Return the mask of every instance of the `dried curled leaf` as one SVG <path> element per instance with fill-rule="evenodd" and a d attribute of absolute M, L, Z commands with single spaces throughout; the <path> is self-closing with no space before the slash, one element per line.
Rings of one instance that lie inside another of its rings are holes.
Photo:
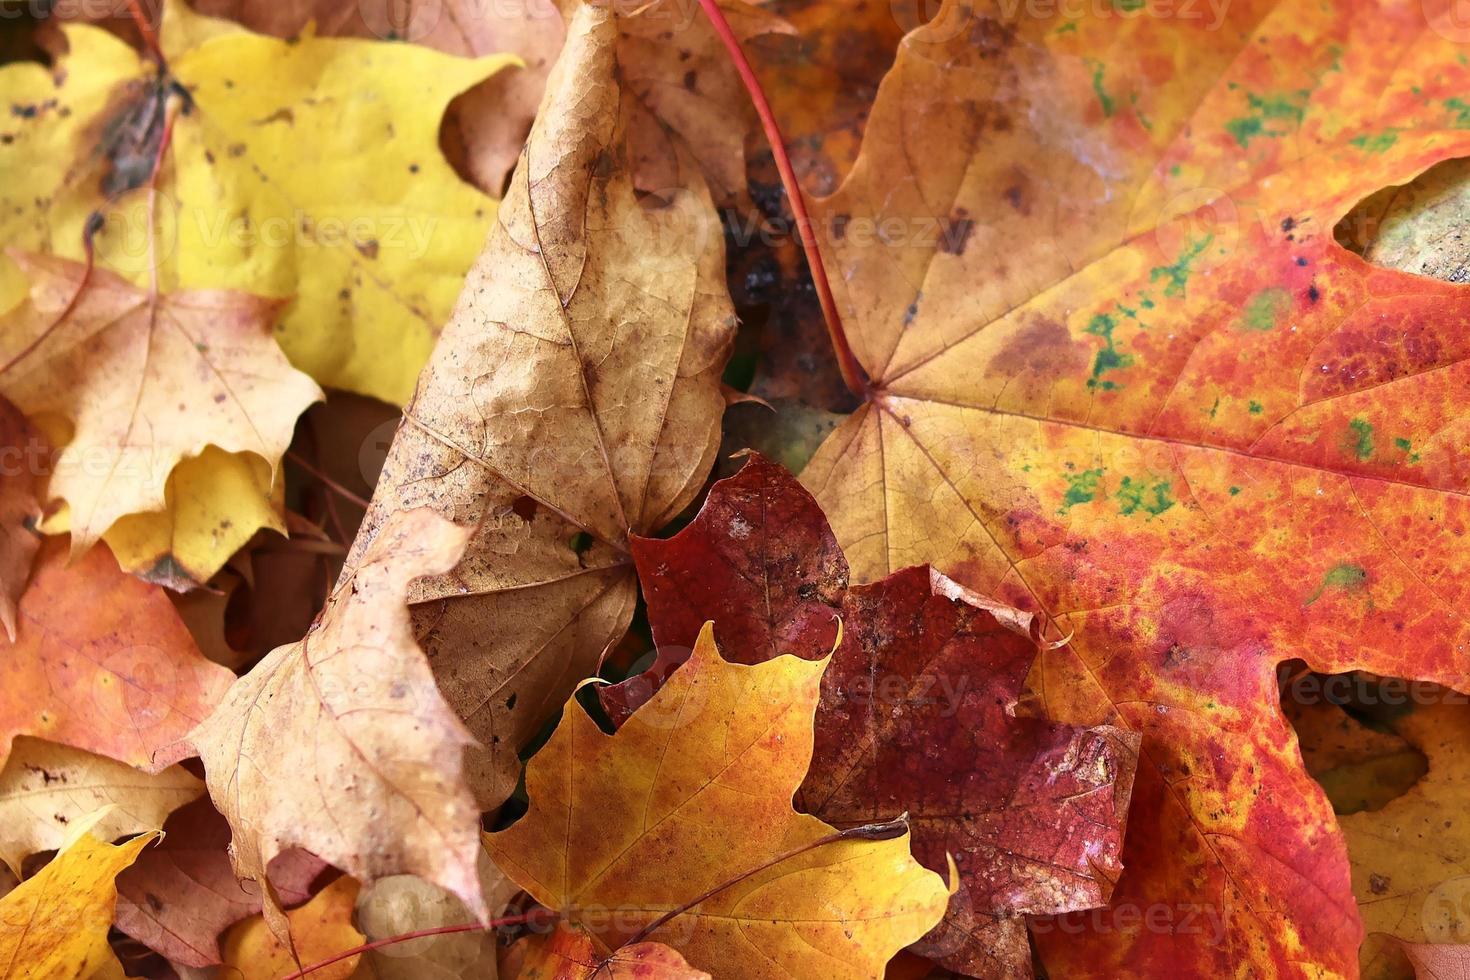
<path fill-rule="evenodd" d="M 232 687 L 218 709 L 173 750 L 176 756 L 195 750 L 203 758 L 210 795 L 231 824 L 234 865 L 239 876 L 265 884 L 267 864 L 289 847 L 302 847 L 363 882 L 403 872 L 417 874 L 456 894 L 479 919 L 487 918 L 476 869 L 479 816 L 464 779 L 465 752 L 476 743 L 440 695 L 411 630 L 405 598 L 415 578 L 445 572 L 456 564 L 471 533 L 423 510 L 395 514 L 329 600 L 315 627 L 300 642 L 277 648 Z"/>
<path fill-rule="evenodd" d="M 824 844 L 783 860 L 777 858 L 832 835 L 831 826 L 792 809 L 791 798 L 812 760 L 812 720 L 825 664 L 786 657 L 752 667 L 722 660 L 707 626 L 685 664 L 615 735 L 607 736 L 575 701 L 569 702 L 556 731 L 526 769 L 530 812 L 510 828 L 486 838 L 495 863 L 535 898 L 593 936 L 605 949 L 617 949 L 635 936 L 669 944 L 697 968 L 743 978 L 874 977 L 895 953 L 927 932 L 942 917 L 948 898 L 943 881 L 910 858 L 908 833 L 877 840 L 848 839 Z M 738 877 L 643 937 L 659 917 Z"/>
<path fill-rule="evenodd" d="M 405 413 L 349 564 L 361 560 L 393 513 L 422 506 L 477 531 L 453 573 L 419 583 L 412 592 L 415 625 L 445 696 L 489 750 L 488 767 L 476 791 L 483 808 L 499 806 L 517 782 L 520 750 L 628 627 L 636 596 L 626 534 L 657 530 L 692 499 L 717 450 L 722 409 L 719 378 L 732 342 L 733 316 L 723 281 L 722 244 L 703 185 L 675 190 L 667 200 L 638 198 L 628 174 L 615 57 L 617 18 L 603 6 L 579 5 L 538 119 L 486 247 Z"/>

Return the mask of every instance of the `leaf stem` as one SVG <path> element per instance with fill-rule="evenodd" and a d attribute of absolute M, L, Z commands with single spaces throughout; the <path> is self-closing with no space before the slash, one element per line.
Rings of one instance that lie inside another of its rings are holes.
<path fill-rule="evenodd" d="M 716 894 L 737 884 L 764 870 L 807 852 L 829 844 L 845 840 L 884 840 L 896 838 L 907 832 L 909 828 L 907 812 L 894 820 L 862 825 L 837 831 L 780 854 L 760 865 L 745 871 L 715 886 L 693 899 L 665 913 L 648 925 L 623 945 L 628 946 L 641 942 L 672 919 L 690 910 Z"/>
<path fill-rule="evenodd" d="M 728 52 L 762 124 L 796 221 L 800 242 L 814 282 L 830 339 L 838 361 L 838 366 L 846 386 L 857 396 L 866 398 L 870 389 L 867 377 L 846 337 L 802 192 L 789 158 L 782 135 L 761 85 L 716 0 L 700 0 L 701 6 Z"/>
<path fill-rule="evenodd" d="M 164 65 L 164 57 L 161 50 L 157 33 L 148 16 L 143 10 L 138 0 L 128 0 L 128 9 L 132 19 L 137 27 L 145 45 L 160 65 Z"/>
<path fill-rule="evenodd" d="M 496 919 L 484 924 L 475 922 L 424 929 L 380 939 L 344 950 L 328 958 L 304 967 L 297 972 L 282 978 L 282 980 L 297 980 L 334 964 L 366 952 L 416 939 L 441 935 L 491 930 L 498 927 L 528 923 L 534 921 L 553 921 L 557 918 L 556 914 L 540 907 L 518 915 Z"/>

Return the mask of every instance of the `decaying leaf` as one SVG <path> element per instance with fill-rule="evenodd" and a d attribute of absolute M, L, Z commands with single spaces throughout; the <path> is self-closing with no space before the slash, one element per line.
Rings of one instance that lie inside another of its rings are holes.
<path fill-rule="evenodd" d="M 16 606 L 26 586 L 41 538 L 34 528 L 41 518 L 40 494 L 45 472 L 49 472 L 50 450 L 22 413 L 6 399 L 0 397 L 0 498 L 0 623 L 9 639 L 14 641 L 16 628 Z"/>
<path fill-rule="evenodd" d="M 1285 696 L 1282 700 L 1283 710 L 1298 738 L 1305 767 L 1324 790 L 1337 815 L 1380 809 L 1412 787 L 1427 772 L 1427 761 L 1419 749 L 1395 733 L 1367 727 L 1330 700 L 1315 694 L 1312 698 Z M 1297 684 L 1318 684 L 1321 679 L 1314 674 L 1287 686 L 1287 693 L 1299 690 Z M 1306 690 L 1317 692 L 1322 689 L 1314 686 Z"/>
<path fill-rule="evenodd" d="M 1470 665 L 1458 562 L 1469 514 L 1465 465 L 1470 294 L 1453 285 L 1372 267 L 1334 242 L 1334 224 L 1366 194 L 1470 149 L 1451 105 L 1470 81 L 1440 4 L 1248 2 L 1219 7 L 1216 18 L 1117 17 L 1111 9 L 1049 14 L 953 1 L 905 40 L 874 106 L 861 156 L 841 189 L 816 207 L 845 328 L 872 385 L 865 405 L 830 437 L 804 473 L 862 581 L 926 560 L 972 589 L 1050 616 L 1073 643 L 1043 654 L 1033 678 L 1038 707 L 1055 720 L 1139 730 L 1145 743 L 1114 914 L 1081 917 L 1038 938 L 1044 965 L 1059 975 L 1111 977 L 1161 969 L 1184 974 L 1351 972 L 1362 930 L 1349 887 L 1347 855 L 1326 800 L 1304 771 L 1277 704 L 1274 667 L 1294 656 L 1321 670 L 1366 669 L 1463 685 Z"/>
<path fill-rule="evenodd" d="M 712 980 L 709 973 L 693 969 L 678 952 L 661 943 L 645 942 L 623 947 L 604 955 L 596 950 L 591 936 L 577 928 L 559 924 L 552 932 L 530 936 L 518 942 L 509 955 L 513 957 L 514 969 L 506 971 L 503 980 Z"/>
<path fill-rule="evenodd" d="M 158 833 L 144 834 L 115 847 L 83 831 L 36 874 L 0 899 L 0 976 L 8 980 L 31 980 L 35 978 L 84 977 L 99 980 L 121 980 L 125 975 L 106 939 L 116 898 L 114 879 Z"/>
<path fill-rule="evenodd" d="M 1470 207 L 1470 161 L 1461 158 L 1436 165 L 1405 186 L 1385 188 L 1364 201 L 1339 223 L 1335 232 L 1339 240 L 1375 264 L 1453 282 L 1465 282 L 1470 276 L 1470 243 L 1466 242 L 1465 230 Z"/>
<path fill-rule="evenodd" d="M 365 938 L 352 924 L 352 913 L 359 889 L 358 882 L 344 875 L 330 884 L 304 905 L 287 913 L 291 942 L 290 947 L 274 935 L 261 915 L 239 923 L 229 931 L 224 943 L 224 973 L 242 980 L 275 980 L 295 973 L 301 964 L 312 964 L 362 944 Z M 312 976 L 324 980 L 346 980 L 356 969 L 360 956 L 354 955 L 313 972 Z"/>
<path fill-rule="evenodd" d="M 251 452 L 274 467 L 290 442 L 296 417 L 322 394 L 311 378 L 291 368 L 269 331 L 280 303 L 238 292 L 202 290 L 156 295 L 134 286 L 113 273 L 46 256 L 11 253 L 31 282 L 30 302 L 0 322 L 0 386 L 29 415 L 52 413 L 70 420 L 75 432 L 58 457 L 48 493 L 69 503 L 73 555 L 81 553 L 124 515 L 166 509 L 166 480 L 181 460 L 201 454 L 209 444 L 228 452 Z"/>
<path fill-rule="evenodd" d="M 5 683 L 0 686 L 0 758 L 8 754 L 14 736 L 28 735 L 106 756 L 140 768 L 149 768 L 157 750 L 175 741 L 204 719 L 225 694 L 234 675 L 202 657 L 162 589 L 122 573 L 104 545 L 98 545 L 68 566 L 65 541 L 52 538 L 43 545 L 32 582 L 20 601 L 16 642 L 0 642 L 0 663 L 4 663 Z"/>
<path fill-rule="evenodd" d="M 704 188 L 697 183 L 665 200 L 638 199 L 624 160 L 615 60 L 616 18 L 607 8 L 579 4 L 543 106 L 487 245 L 410 403 L 348 566 L 373 547 L 388 516 L 405 508 L 424 506 L 476 531 L 462 563 L 449 575 L 419 583 L 413 591 L 414 623 L 445 696 L 489 750 L 489 767 L 476 792 L 483 809 L 499 806 L 517 782 L 520 751 L 627 627 L 636 596 L 626 534 L 657 530 L 693 498 L 714 456 L 723 402 L 718 385 L 734 328 L 723 276 L 722 244 Z"/>
<path fill-rule="evenodd" d="M 1036 654 L 1030 615 L 985 602 L 926 566 L 905 569 L 871 585 L 847 588 L 847 564 L 816 502 L 788 472 L 754 454 L 738 475 L 714 485 L 697 519 L 671 539 L 632 541 L 659 657 L 650 672 L 601 692 L 613 719 L 623 719 L 686 657 L 705 621 L 712 620 L 728 660 L 757 664 L 787 652 L 813 660 L 834 652 L 822 684 L 811 769 L 797 797 L 798 807 L 840 828 L 861 825 L 887 813 L 909 813 L 916 859 L 941 874 L 952 855 L 960 870 L 961 893 L 951 902 L 945 923 L 919 947 L 928 956 L 967 975 L 1003 978 L 1029 975 L 1031 956 L 1023 914 L 1059 913 L 1106 904 L 1119 873 L 1128 799 L 1138 755 L 1137 734 L 1105 726 L 1081 730 L 1012 714 Z"/>
<path fill-rule="evenodd" d="M 300 642 L 277 648 L 232 687 L 216 710 L 172 752 L 179 757 L 196 750 L 204 762 L 211 798 L 231 823 L 233 865 L 240 876 L 264 883 L 267 865 L 287 848 L 300 846 L 363 882 L 400 873 L 414 873 L 453 892 L 482 921 L 487 913 L 476 872 L 478 813 L 464 779 L 465 752 L 476 743 L 440 695 L 411 630 L 405 599 L 415 578 L 447 572 L 459 559 L 470 533 L 425 510 L 395 513 L 330 599 L 314 628 Z"/>
<path fill-rule="evenodd" d="M 204 799 L 188 805 L 171 816 L 163 826 L 164 839 L 146 851 L 117 878 L 118 897 L 115 923 L 118 929 L 180 966 L 203 968 L 222 962 L 218 937 L 233 924 L 262 911 L 259 887 L 253 881 L 236 879 L 227 849 L 231 839 L 228 822 Z M 269 865 L 269 880 L 276 895 L 286 907 L 301 904 L 310 897 L 309 886 L 325 867 L 322 861 L 299 849 L 280 853 Z"/>
<path fill-rule="evenodd" d="M 844 840 L 817 846 L 780 861 L 781 856 L 830 836 L 832 827 L 792 809 L 791 797 L 812 759 L 812 720 L 825 664 L 786 657 L 751 667 L 723 661 L 707 626 L 684 666 L 612 736 L 606 735 L 575 701 L 569 701 L 554 736 L 529 762 L 525 779 L 531 810 L 511 828 L 486 837 L 498 866 L 530 894 L 611 951 L 637 937 L 669 944 L 697 968 L 745 978 L 816 976 L 839 978 L 876 976 L 893 953 L 922 936 L 942 917 L 948 897 L 942 880 L 910 858 L 908 833 L 882 840 Z M 729 882 L 707 898 L 644 935 L 658 918 Z"/>
<path fill-rule="evenodd" d="M 408 394 L 494 213 L 494 202 L 458 179 L 437 148 L 438 123 L 450 98 L 511 62 L 510 57 L 453 58 L 420 46 L 304 36 L 289 43 L 196 15 L 178 0 L 164 4 L 160 37 L 169 72 L 163 77 L 131 48 L 96 27 L 66 25 L 69 52 L 53 70 L 28 62 L 0 68 L 0 98 L 21 110 L 8 115 L 0 144 L 0 167 L 9 177 L 0 194 L 0 237 L 8 245 L 80 260 L 85 227 L 100 210 L 102 227 L 95 238 L 99 263 L 140 285 L 150 281 L 154 265 L 163 291 L 222 288 L 289 299 L 277 335 L 291 362 L 322 383 L 401 402 Z M 157 184 L 161 203 L 150 211 L 145 185 L 171 117 L 172 131 Z"/>
<path fill-rule="evenodd" d="M 0 777 L 0 861 L 18 872 L 25 857 L 62 846 L 74 822 L 106 806 L 107 812 L 90 830 L 100 840 L 111 840 L 160 828 L 168 814 L 203 794 L 204 784 L 178 766 L 153 776 L 97 755 L 27 737 L 17 738 Z"/>

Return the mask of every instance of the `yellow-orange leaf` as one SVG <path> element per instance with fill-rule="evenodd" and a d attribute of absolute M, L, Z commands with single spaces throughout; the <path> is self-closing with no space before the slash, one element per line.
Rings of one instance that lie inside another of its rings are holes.
<path fill-rule="evenodd" d="M 712 980 L 709 973 L 693 969 L 676 951 L 660 943 L 646 942 L 626 946 L 607 954 L 598 953 L 589 934 L 560 922 L 552 933 L 529 936 L 516 944 L 509 955 L 511 969 L 502 971 L 501 980 Z"/>
<path fill-rule="evenodd" d="M 294 973 L 302 966 L 311 965 L 362 944 L 365 938 L 353 925 L 352 914 L 359 889 L 358 881 L 343 875 L 325 888 L 304 905 L 286 913 L 292 943 L 290 948 L 272 933 L 263 916 L 259 915 L 232 926 L 223 943 L 224 974 L 243 980 L 275 980 Z M 361 956 L 353 955 L 311 973 L 314 980 L 345 980 L 353 973 Z"/>
<path fill-rule="evenodd" d="M 4 980 L 37 980 L 67 977 L 88 980 L 121 980 L 126 975 L 106 941 L 116 901 L 115 879 L 158 834 L 152 831 L 115 847 L 83 832 L 36 874 L 0 899 L 0 977 Z"/>
<path fill-rule="evenodd" d="M 723 661 L 707 625 L 687 663 L 614 735 L 605 735 L 573 699 L 555 733 L 527 767 L 530 812 L 512 827 L 486 838 L 492 855 L 506 873 L 538 900 L 593 936 L 606 950 L 616 950 L 661 917 L 717 886 L 754 871 L 650 932 L 646 938 L 673 946 L 696 968 L 741 979 L 826 976 L 835 980 L 877 976 L 888 959 L 940 921 L 949 897 L 939 876 L 922 868 L 909 854 L 908 834 L 882 841 L 844 839 L 765 866 L 780 856 L 835 833 L 819 819 L 793 811 L 791 799 L 812 761 L 812 723 L 825 664 L 786 656 L 753 667 Z"/>

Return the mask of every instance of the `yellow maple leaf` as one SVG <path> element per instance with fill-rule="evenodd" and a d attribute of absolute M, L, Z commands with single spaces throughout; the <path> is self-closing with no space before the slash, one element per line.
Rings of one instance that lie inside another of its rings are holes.
<path fill-rule="evenodd" d="M 163 75 L 130 48 L 103 31 L 80 24 L 64 27 L 71 51 L 52 70 L 25 62 L 0 69 L 0 94 L 16 108 L 0 132 L 0 243 L 81 259 L 84 228 L 96 210 L 103 213 L 95 244 L 99 263 L 140 284 L 149 280 L 155 263 L 161 288 L 228 288 L 289 299 L 277 336 L 292 362 L 322 383 L 398 402 L 406 399 L 494 214 L 494 201 L 457 178 L 437 147 L 438 122 L 452 97 L 516 60 L 511 56 L 458 59 L 419 46 L 305 36 L 291 42 L 260 36 L 196 15 L 176 0 L 164 8 L 162 43 L 168 66 Z M 143 188 L 171 114 L 174 123 L 158 181 L 159 205 L 150 210 Z M 16 269 L 0 271 L 0 304 L 20 299 Z"/>
<path fill-rule="evenodd" d="M 721 659 L 707 623 L 688 662 L 615 735 L 607 736 L 574 700 L 567 703 L 562 723 L 526 769 L 530 813 L 509 828 L 486 837 L 491 856 L 516 883 L 610 951 L 645 938 L 674 947 L 693 967 L 742 978 L 809 976 L 848 978 L 880 976 L 887 960 L 939 922 L 948 902 L 942 879 L 912 860 L 907 832 L 892 839 L 823 841 L 836 831 L 813 816 L 796 813 L 791 801 L 811 762 L 814 714 L 825 664 L 786 656 L 755 666 L 734 665 Z M 660 924 L 662 917 L 703 895 L 705 899 Z"/>
<path fill-rule="evenodd" d="M 141 849 L 159 836 L 156 830 L 115 846 L 87 834 L 86 828 L 106 814 L 99 810 L 80 824 L 81 830 L 42 870 L 0 899 L 0 964 L 6 964 L 0 975 L 3 980 L 62 977 L 120 980 L 126 975 L 106 941 L 117 899 L 115 877 L 133 863 Z"/>

